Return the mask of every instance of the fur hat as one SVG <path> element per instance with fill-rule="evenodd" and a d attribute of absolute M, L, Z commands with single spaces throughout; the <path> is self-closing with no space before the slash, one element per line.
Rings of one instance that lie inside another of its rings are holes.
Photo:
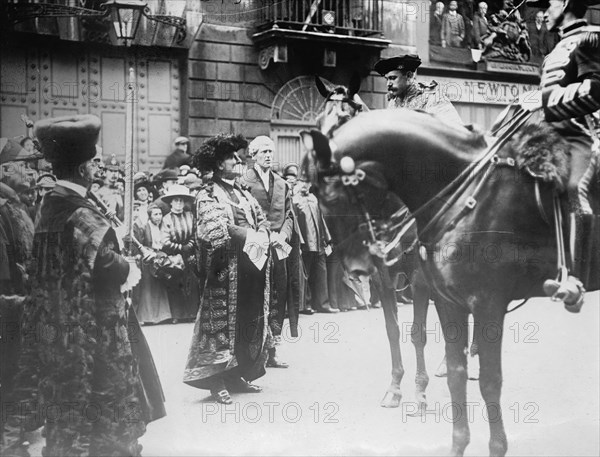
<path fill-rule="evenodd" d="M 35 136 L 39 139 L 44 158 L 53 164 L 69 164 L 78 165 L 92 159 L 96 154 L 96 147 L 101 126 L 100 119 L 94 115 L 86 114 L 45 119 L 37 122 L 34 127 Z"/>
<path fill-rule="evenodd" d="M 374 70 L 382 76 L 384 76 L 391 71 L 396 70 L 415 71 L 421 64 L 421 60 L 417 54 L 407 54 L 386 59 L 379 60 L 374 66 Z"/>
<path fill-rule="evenodd" d="M 216 171 L 218 163 L 222 161 L 229 156 L 239 150 L 248 147 L 248 142 L 241 133 L 237 135 L 221 133 L 205 141 L 193 155 L 193 165 L 201 171 L 204 172 Z"/>

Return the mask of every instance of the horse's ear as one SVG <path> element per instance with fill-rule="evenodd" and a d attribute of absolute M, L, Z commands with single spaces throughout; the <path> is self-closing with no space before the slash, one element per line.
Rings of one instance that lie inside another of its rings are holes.
<path fill-rule="evenodd" d="M 315 75 L 315 81 L 317 88 L 319 92 L 324 98 L 328 98 L 330 94 L 330 92 L 326 87 L 324 83 L 318 75 Z"/>
<path fill-rule="evenodd" d="M 323 134 L 317 130 L 311 130 L 310 134 L 312 138 L 313 144 L 313 149 L 315 153 L 317 161 L 321 169 L 327 169 L 331 166 L 332 152 L 329 143 L 329 139 Z"/>
<path fill-rule="evenodd" d="M 360 73 L 354 72 L 350 80 L 349 86 L 348 90 L 349 90 L 348 98 L 352 99 L 354 95 L 358 93 L 360 89 L 361 82 L 361 78 L 359 74 Z"/>
<path fill-rule="evenodd" d="M 314 144 L 313 139 L 310 132 L 304 130 L 299 132 L 300 138 L 301 136 L 302 143 L 307 151 L 312 152 L 310 151 L 314 151 Z"/>

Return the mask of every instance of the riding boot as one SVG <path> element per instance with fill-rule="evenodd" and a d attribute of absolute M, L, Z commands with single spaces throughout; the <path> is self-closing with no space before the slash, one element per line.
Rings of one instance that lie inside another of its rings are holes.
<path fill-rule="evenodd" d="M 598 270 L 598 249 L 600 245 L 597 232 L 598 224 L 594 215 L 570 213 L 570 237 L 571 271 L 573 275 L 569 275 L 563 285 L 554 280 L 547 280 L 544 284 L 545 293 L 555 299 L 563 301 L 567 310 L 576 313 L 580 311 L 583 304 L 583 297 L 585 290 L 583 280 L 587 287 L 594 287 Z"/>
<path fill-rule="evenodd" d="M 600 216 L 591 214 L 584 214 L 577 216 L 573 257 L 573 269 L 575 276 L 579 278 L 588 290 L 595 290 L 599 288 L 600 276 Z"/>

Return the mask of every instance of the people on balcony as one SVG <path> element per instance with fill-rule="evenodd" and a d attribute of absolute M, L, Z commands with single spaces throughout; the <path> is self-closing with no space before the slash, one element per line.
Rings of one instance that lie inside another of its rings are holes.
<path fill-rule="evenodd" d="M 458 6 L 457 1 L 453 0 L 448 4 L 449 12 L 444 15 L 442 21 L 442 28 L 441 35 L 442 47 L 463 47 L 463 43 L 465 36 L 465 24 L 463 16 L 457 12 Z"/>

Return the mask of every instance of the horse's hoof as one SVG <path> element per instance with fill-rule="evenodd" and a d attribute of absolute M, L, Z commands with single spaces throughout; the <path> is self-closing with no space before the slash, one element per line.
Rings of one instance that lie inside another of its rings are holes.
<path fill-rule="evenodd" d="M 387 391 L 382 400 L 380 404 L 381 407 L 388 408 L 398 408 L 400 405 L 402 396 L 398 393 Z"/>
<path fill-rule="evenodd" d="M 444 367 L 440 367 L 436 373 L 435 374 L 436 377 L 438 377 L 442 378 L 447 377 L 447 370 L 445 365 Z"/>

